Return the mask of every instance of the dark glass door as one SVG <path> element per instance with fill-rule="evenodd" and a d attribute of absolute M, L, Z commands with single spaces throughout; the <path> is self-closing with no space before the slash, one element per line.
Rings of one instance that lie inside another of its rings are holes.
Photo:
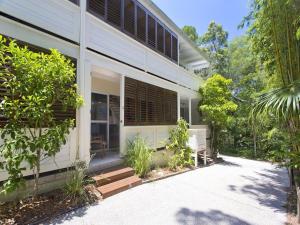
<path fill-rule="evenodd" d="M 92 93 L 91 100 L 91 154 L 96 154 L 97 156 L 104 157 L 108 151 L 119 152 L 119 131 L 120 109 L 120 104 L 119 97 L 117 96 L 100 94 L 96 93 Z"/>

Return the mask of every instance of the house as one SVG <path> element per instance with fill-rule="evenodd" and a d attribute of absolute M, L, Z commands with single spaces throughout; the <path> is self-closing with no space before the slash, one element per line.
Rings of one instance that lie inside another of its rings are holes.
<path fill-rule="evenodd" d="M 71 166 L 77 156 L 88 163 L 93 155 L 91 166 L 93 170 L 118 163 L 126 151 L 126 141 L 140 133 L 154 149 L 163 148 L 168 135 L 169 129 L 175 125 L 178 118 L 183 117 L 192 125 L 200 125 L 200 120 L 197 106 L 199 101 L 197 91 L 202 81 L 200 77 L 194 74 L 192 69 L 207 65 L 207 61 L 196 45 L 189 40 L 170 18 L 168 18 L 151 0 L 15 0 L 1 0 L 0 5 L 0 33 L 24 43 L 34 49 L 42 50 L 51 48 L 55 48 L 73 60 L 77 69 L 77 80 L 80 93 L 84 97 L 85 104 L 75 113 L 70 113 L 62 116 L 73 116 L 76 120 L 76 126 L 71 133 L 66 144 L 62 148 L 54 160 L 50 158 L 43 161 L 41 171 L 45 174 L 53 174 Z M 0 181 L 6 178 L 5 171 L 0 172 Z M 33 173 L 28 170 L 24 174 L 29 176 Z"/>

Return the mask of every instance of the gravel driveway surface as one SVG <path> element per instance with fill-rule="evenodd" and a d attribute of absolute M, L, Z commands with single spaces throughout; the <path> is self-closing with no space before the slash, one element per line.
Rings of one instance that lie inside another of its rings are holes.
<path fill-rule="evenodd" d="M 283 225 L 286 221 L 286 210 L 282 207 L 286 202 L 287 195 L 286 192 L 288 185 L 288 176 L 286 170 L 277 168 L 269 163 L 261 162 L 226 156 L 222 156 L 225 162 L 204 168 L 201 168 L 179 175 L 155 182 L 142 185 L 109 198 L 96 205 L 80 209 L 56 219 L 50 224 L 91 225 L 207 225 L 213 224 L 222 225 Z"/>

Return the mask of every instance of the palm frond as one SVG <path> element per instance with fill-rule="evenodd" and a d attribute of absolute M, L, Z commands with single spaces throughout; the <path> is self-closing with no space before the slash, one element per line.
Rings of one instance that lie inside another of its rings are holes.
<path fill-rule="evenodd" d="M 278 119 L 287 119 L 292 116 L 293 117 L 299 117 L 300 113 L 300 81 L 298 80 L 289 85 L 280 88 L 274 89 L 259 96 L 252 110 L 252 116 L 256 116 L 260 115 L 264 113 L 271 114 L 275 115 Z"/>

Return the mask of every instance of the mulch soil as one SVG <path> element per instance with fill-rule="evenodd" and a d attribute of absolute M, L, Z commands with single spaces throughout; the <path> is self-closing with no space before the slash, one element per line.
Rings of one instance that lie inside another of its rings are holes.
<path fill-rule="evenodd" d="M 287 206 L 286 204 L 287 212 L 287 225 L 299 225 L 299 223 L 297 223 L 297 195 L 295 187 L 291 187 L 288 193 Z"/>
<path fill-rule="evenodd" d="M 68 196 L 61 190 L 55 190 L 38 196 L 34 198 L 30 197 L 19 201 L 9 202 L 2 204 L 0 202 L 0 224 L 10 225 L 21 224 L 19 225 L 34 224 L 39 224 L 49 220 L 72 210 L 92 203 L 97 201 L 98 197 L 93 193 L 93 187 L 90 185 L 85 188 L 88 197 L 83 200 L 75 200 Z"/>

